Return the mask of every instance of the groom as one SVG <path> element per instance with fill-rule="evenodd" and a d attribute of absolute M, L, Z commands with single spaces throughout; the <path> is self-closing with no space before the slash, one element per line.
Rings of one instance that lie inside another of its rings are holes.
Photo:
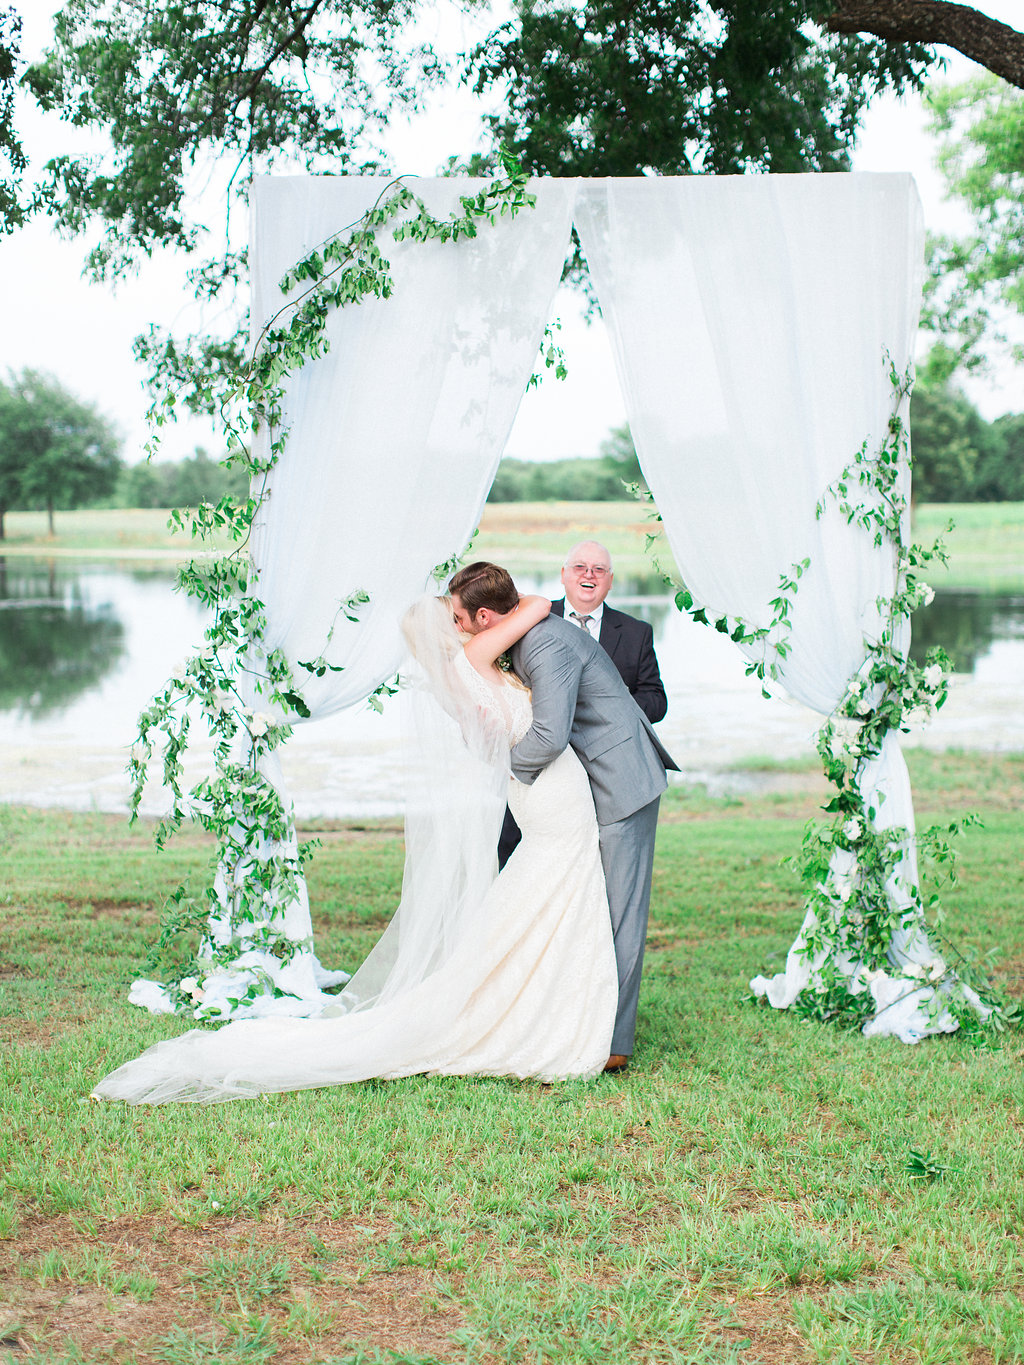
<path fill-rule="evenodd" d="M 596 811 L 618 972 L 619 990 L 618 1009 L 606 1071 L 623 1071 L 632 1053 L 648 916 L 655 837 L 660 796 L 667 784 L 665 769 L 677 767 L 660 742 L 605 651 L 588 633 L 552 614 L 529 631 L 511 650 L 512 669 L 532 689 L 533 725 L 511 752 L 513 774 L 528 785 L 570 744 L 589 776 Z M 466 566 L 451 579 L 449 586 L 456 623 L 467 634 L 478 634 L 513 611 L 519 599 L 510 575 L 499 566 L 482 562 Z"/>

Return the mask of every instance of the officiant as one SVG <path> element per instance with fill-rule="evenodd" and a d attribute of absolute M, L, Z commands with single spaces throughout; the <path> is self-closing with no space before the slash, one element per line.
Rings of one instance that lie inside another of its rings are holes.
<path fill-rule="evenodd" d="M 634 700 L 653 724 L 663 719 L 667 711 L 667 699 L 655 653 L 651 625 L 605 604 L 614 577 L 611 556 L 606 547 L 595 541 L 584 541 L 574 545 L 567 555 L 560 574 L 565 596 L 552 602 L 552 614 L 562 615 L 595 638 L 610 656 Z M 520 832 L 510 812 L 506 809 L 498 850 L 499 869 L 503 867 L 520 840 Z"/>

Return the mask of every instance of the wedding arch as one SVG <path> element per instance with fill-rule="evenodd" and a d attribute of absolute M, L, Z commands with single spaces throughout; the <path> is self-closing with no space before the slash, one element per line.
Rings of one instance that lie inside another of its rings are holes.
<path fill-rule="evenodd" d="M 851 1008 L 865 1030 L 914 1040 L 991 1012 L 928 940 L 918 888 L 911 788 L 896 736 L 909 711 L 943 699 L 942 664 L 908 665 L 909 613 L 927 591 L 916 571 L 925 555 L 908 545 L 906 407 L 922 275 L 923 229 L 918 195 L 909 175 L 838 174 L 769 176 L 510 181 L 503 198 L 480 180 L 413 179 L 393 202 L 394 183 L 371 177 L 265 178 L 252 187 L 250 257 L 254 353 L 289 303 L 303 306 L 333 280 L 305 349 L 284 329 L 260 387 L 240 391 L 256 408 L 249 556 L 205 570 L 220 629 L 145 716 L 131 766 L 139 783 L 161 732 L 165 775 L 177 784 L 188 723 L 168 719 L 177 701 L 199 699 L 217 740 L 218 773 L 185 798 L 176 786 L 175 820 L 195 812 L 220 838 L 217 880 L 190 908 L 193 926 L 206 916 L 201 951 L 170 983 L 136 982 L 135 1002 L 215 1019 L 246 1014 L 316 1014 L 334 977 L 317 962 L 295 828 L 276 750 L 293 724 L 328 715 L 385 688 L 401 660 L 399 617 L 475 529 L 539 348 L 574 226 L 605 318 L 638 456 L 683 580 L 678 605 L 730 634 L 754 670 L 824 717 L 819 746 L 837 789 L 831 826 L 814 847 L 806 916 L 783 973 L 751 983 L 772 1005 L 827 1017 Z M 200 509 L 200 523 L 217 525 L 225 510 Z"/>

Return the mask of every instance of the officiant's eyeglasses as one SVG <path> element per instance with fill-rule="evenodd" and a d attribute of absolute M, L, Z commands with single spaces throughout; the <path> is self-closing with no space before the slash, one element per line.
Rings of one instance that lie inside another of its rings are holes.
<path fill-rule="evenodd" d="M 607 566 L 599 565 L 590 566 L 580 563 L 575 563 L 568 566 L 570 573 L 577 577 L 588 576 L 599 579 L 611 572 Z"/>

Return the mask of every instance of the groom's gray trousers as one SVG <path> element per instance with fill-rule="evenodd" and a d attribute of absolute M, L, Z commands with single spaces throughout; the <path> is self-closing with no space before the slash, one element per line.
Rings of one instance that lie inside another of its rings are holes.
<path fill-rule="evenodd" d="M 618 1005 L 610 1049 L 612 1055 L 630 1056 L 634 1049 L 635 1030 L 647 930 L 656 832 L 660 800 L 659 796 L 639 810 L 621 820 L 599 825 L 600 850 L 606 885 L 618 974 Z"/>
<path fill-rule="evenodd" d="M 512 649 L 512 668 L 532 690 L 533 726 L 512 751 L 512 771 L 519 780 L 529 783 L 570 744 L 587 772 L 596 811 L 619 976 L 619 1008 L 611 1048 L 613 1054 L 629 1055 L 632 1051 L 647 923 L 658 804 L 666 783 L 666 768 L 676 768 L 604 650 L 589 634 L 553 615 L 532 628 Z"/>

